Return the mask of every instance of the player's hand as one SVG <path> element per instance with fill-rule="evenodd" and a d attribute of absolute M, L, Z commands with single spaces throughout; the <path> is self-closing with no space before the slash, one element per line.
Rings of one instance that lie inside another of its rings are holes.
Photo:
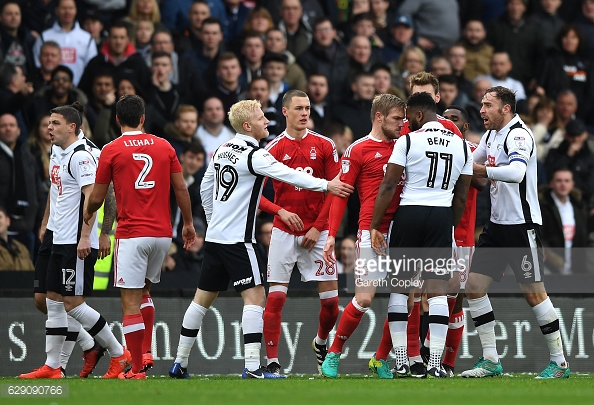
<path fill-rule="evenodd" d="M 370 232 L 371 240 L 371 244 L 374 251 L 379 255 L 385 255 L 387 250 L 388 246 L 383 234 L 379 230 L 375 229 L 371 229 Z"/>
<path fill-rule="evenodd" d="M 306 249 L 310 252 L 312 251 L 312 250 L 315 246 L 318 240 L 320 235 L 320 231 L 318 231 L 315 227 L 311 227 L 308 231 L 303 238 L 302 242 L 301 242 L 300 246 Z"/>
<path fill-rule="evenodd" d="M 40 227 L 38 235 L 38 240 L 39 238 L 40 242 L 43 242 L 44 236 L 47 228 L 47 224 L 43 224 L 43 222 Z"/>
<path fill-rule="evenodd" d="M 327 240 L 323 249 L 323 261 L 324 259 L 326 265 L 328 266 L 332 265 L 336 263 L 335 250 L 335 238 L 336 237 L 328 235 Z"/>
<path fill-rule="evenodd" d="M 88 225 L 90 225 L 90 221 L 93 216 L 93 214 L 91 214 L 87 211 L 89 210 L 84 210 L 83 214 L 83 218 L 84 222 Z"/>
<path fill-rule="evenodd" d="M 102 259 L 108 256 L 111 252 L 111 244 L 110 235 L 108 234 L 101 233 L 99 236 L 99 246 L 98 259 Z"/>
<path fill-rule="evenodd" d="M 78 258 L 82 260 L 86 258 L 89 255 L 91 251 L 91 247 L 90 238 L 89 236 L 81 236 L 80 240 L 78 244 L 77 251 Z"/>
<path fill-rule="evenodd" d="M 296 214 L 288 211 L 284 209 L 280 209 L 277 213 L 281 220 L 289 227 L 291 231 L 300 231 L 303 229 L 304 225 L 300 217 Z"/>
<path fill-rule="evenodd" d="M 184 242 L 184 249 L 188 250 L 196 241 L 196 233 L 193 224 L 188 224 L 190 225 L 184 225 L 182 231 L 182 238 Z"/>
<path fill-rule="evenodd" d="M 340 174 L 333 179 L 333 180 L 329 181 L 327 190 L 331 193 L 338 196 L 343 198 L 347 197 L 354 191 L 354 187 L 346 183 L 341 182 L 339 178 Z"/>

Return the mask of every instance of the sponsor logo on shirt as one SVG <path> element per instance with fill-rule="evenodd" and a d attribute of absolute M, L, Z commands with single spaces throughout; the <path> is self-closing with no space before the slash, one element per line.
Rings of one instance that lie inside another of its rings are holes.
<path fill-rule="evenodd" d="M 349 172 L 350 166 L 350 161 L 346 160 L 342 160 L 342 170 L 343 174 L 345 174 Z"/>
<path fill-rule="evenodd" d="M 62 59 L 62 63 L 68 64 L 72 64 L 76 63 L 77 52 L 76 48 L 66 47 L 62 47 L 61 50 Z"/>

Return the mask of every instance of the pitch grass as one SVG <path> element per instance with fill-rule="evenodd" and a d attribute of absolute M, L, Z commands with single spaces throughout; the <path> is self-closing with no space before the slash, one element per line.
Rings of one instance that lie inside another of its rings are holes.
<path fill-rule="evenodd" d="M 572 375 L 570 379 L 560 380 L 534 380 L 534 375 L 515 374 L 492 378 L 476 379 L 459 378 L 436 380 L 399 379 L 393 380 L 382 380 L 363 375 L 342 376 L 337 379 L 327 379 L 316 375 L 292 376 L 285 380 L 243 380 L 237 376 L 194 376 L 189 380 L 173 380 L 165 376 L 151 377 L 143 381 L 130 381 L 70 378 L 62 380 L 36 380 L 34 384 L 69 384 L 69 398 L 5 398 L 6 384 L 33 383 L 13 378 L 0 378 L 3 396 L 0 400 L 0 404 L 39 404 L 124 405 L 231 404 L 246 405 L 268 403 L 286 405 L 298 404 L 317 405 L 367 405 L 383 403 L 414 404 L 495 404 L 500 405 L 589 404 L 594 403 L 594 379 L 592 375 Z"/>

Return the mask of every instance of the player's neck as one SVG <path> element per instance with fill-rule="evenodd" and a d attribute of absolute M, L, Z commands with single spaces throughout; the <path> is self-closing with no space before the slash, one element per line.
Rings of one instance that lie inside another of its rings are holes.
<path fill-rule="evenodd" d="M 373 128 L 372 129 L 369 135 L 376 139 L 386 142 L 390 140 L 387 136 L 384 135 L 382 130 L 381 129 L 377 129 Z"/>
<path fill-rule="evenodd" d="M 121 126 L 121 131 L 122 133 L 136 131 L 141 131 L 142 133 L 142 128 L 141 126 L 137 127 Z"/>
<path fill-rule="evenodd" d="M 286 131 L 287 134 L 291 137 L 297 140 L 301 140 L 306 134 L 307 132 L 307 128 L 303 129 L 304 130 L 299 130 L 292 128 L 287 128 Z"/>
<path fill-rule="evenodd" d="M 516 114 L 509 116 L 505 116 L 500 128 L 496 130 L 498 131 L 495 132 L 499 132 L 500 131 L 508 125 L 515 115 Z"/>

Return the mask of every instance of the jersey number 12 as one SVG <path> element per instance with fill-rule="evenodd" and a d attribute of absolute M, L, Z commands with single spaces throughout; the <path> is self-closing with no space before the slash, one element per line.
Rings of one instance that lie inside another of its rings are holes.
<path fill-rule="evenodd" d="M 426 155 L 431 161 L 429 170 L 427 183 L 427 187 L 434 188 L 436 179 L 439 160 L 444 160 L 445 164 L 445 169 L 442 183 L 441 188 L 445 190 L 448 189 L 451 176 L 453 159 L 453 155 L 449 153 L 442 153 L 427 151 Z"/>

